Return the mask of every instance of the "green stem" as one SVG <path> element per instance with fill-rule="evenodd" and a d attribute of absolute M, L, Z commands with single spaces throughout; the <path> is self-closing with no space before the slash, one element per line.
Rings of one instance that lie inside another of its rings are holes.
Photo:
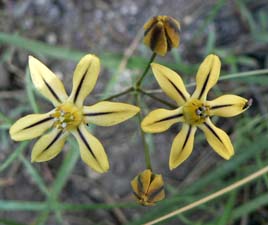
<path fill-rule="evenodd" d="M 176 108 L 177 108 L 177 106 L 164 100 L 157 97 L 150 93 L 148 93 L 145 91 L 141 89 L 138 89 L 137 91 L 143 94 L 148 96 L 157 101 L 168 106 L 173 109 Z"/>
<path fill-rule="evenodd" d="M 132 87 L 130 87 L 128 88 L 123 91 L 108 97 L 101 100 L 104 101 L 111 100 L 111 99 L 119 97 L 127 94 L 133 91 L 135 89 Z"/>
<path fill-rule="evenodd" d="M 143 73 L 139 79 L 136 83 L 136 88 L 139 88 L 148 71 L 150 67 L 150 65 L 154 60 L 157 54 L 155 53 L 153 53 L 145 69 Z"/>
<path fill-rule="evenodd" d="M 140 125 L 141 121 L 142 121 L 142 117 L 141 112 L 138 113 L 139 127 L 142 138 L 142 140 L 144 148 L 144 153 L 146 165 L 146 168 L 152 170 L 152 168 L 150 156 L 149 147 L 146 141 L 145 134 L 142 129 Z M 137 106 L 141 107 L 140 106 L 140 96 L 138 92 L 135 93 L 135 98 Z"/>

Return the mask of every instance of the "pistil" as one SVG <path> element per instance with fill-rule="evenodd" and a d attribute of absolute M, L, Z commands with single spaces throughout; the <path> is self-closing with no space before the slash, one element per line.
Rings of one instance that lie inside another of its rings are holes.
<path fill-rule="evenodd" d="M 203 102 L 197 99 L 190 99 L 183 107 L 183 112 L 184 118 L 186 122 L 192 125 L 197 125 L 202 123 L 206 121 L 205 120 L 209 115 L 209 111 L 210 107 Z"/>
<path fill-rule="evenodd" d="M 53 126 L 58 129 L 61 130 L 68 130 L 76 128 L 81 122 L 83 117 L 82 116 L 81 110 L 71 103 L 65 103 L 61 105 L 56 107 L 55 111 L 50 116 L 54 118 L 54 122 Z"/>

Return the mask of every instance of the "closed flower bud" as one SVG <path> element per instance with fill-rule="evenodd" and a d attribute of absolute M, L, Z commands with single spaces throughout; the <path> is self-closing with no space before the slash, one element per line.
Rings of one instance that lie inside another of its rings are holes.
<path fill-rule="evenodd" d="M 176 20 L 173 18 L 169 16 L 158 16 L 151 18 L 144 26 L 144 44 L 151 48 L 152 51 L 159 55 L 163 56 L 169 51 L 173 48 L 177 47 L 179 46 L 180 38 L 180 23 Z"/>
<path fill-rule="evenodd" d="M 146 169 L 141 173 L 134 178 L 131 182 L 131 184 L 133 191 L 135 197 L 140 204 L 146 206 L 151 206 L 155 204 L 157 202 L 163 199 L 164 199 L 165 195 L 164 188 L 164 184 L 163 180 L 162 175 L 158 174 L 154 174 L 150 169 Z"/>

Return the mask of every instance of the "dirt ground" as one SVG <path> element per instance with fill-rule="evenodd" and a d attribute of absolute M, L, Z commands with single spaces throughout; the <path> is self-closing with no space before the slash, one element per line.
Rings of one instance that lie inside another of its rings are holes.
<path fill-rule="evenodd" d="M 173 0 L 168 1 L 160 0 L 93 0 L 87 1 L 75 0 L 27 0 L 21 1 L 5 0 L 0 2 L 0 32 L 17 33 L 24 37 L 70 48 L 89 52 L 97 55 L 105 52 L 124 53 L 133 42 L 146 20 L 155 15 L 169 15 L 181 21 L 182 28 L 181 45 L 179 51 L 185 62 L 200 63 L 204 48 L 204 44 L 207 37 L 206 33 L 211 29 L 215 29 L 217 33 L 216 42 L 217 46 L 232 48 L 239 54 L 253 55 L 258 59 L 257 64 L 251 68 L 264 68 L 264 55 L 267 54 L 268 47 L 261 44 L 257 44 L 250 39 L 248 24 L 239 16 L 233 1 L 227 1 L 216 16 L 213 23 L 204 27 L 204 34 L 197 38 L 193 39 L 193 35 L 211 12 L 207 10 L 215 6 L 215 1 L 191 0 L 193 1 Z M 130 180 L 145 167 L 141 141 L 138 136 L 135 118 L 126 123 L 108 128 L 97 127 L 94 133 L 101 140 L 107 151 L 111 165 L 110 171 L 104 175 L 100 175 L 85 167 L 80 160 L 74 170 L 60 197 L 62 201 L 76 203 L 104 203 L 123 202 L 132 199 L 130 184 Z M 169 146 L 179 127 L 174 127 L 166 133 L 155 135 L 155 149 L 152 153 L 152 160 L 155 171 L 161 172 L 169 183 L 180 188 L 216 165 L 220 158 L 210 150 L 205 141 L 202 147 L 202 151 L 196 147 L 189 160 L 182 165 L 180 169 L 170 172 L 168 168 Z M 24 74 L 29 52 L 10 46 L 0 45 L 0 53 L 10 49 L 12 53 L 10 64 L 0 62 L 0 107 L 1 111 L 11 115 L 17 104 L 25 104 Z M 2 185 L 0 192 L 0 199 L 11 200 L 25 200 L 30 201 L 45 200 L 26 170 L 21 170 L 22 166 L 18 161 L 0 177 L 10 177 L 9 183 Z M 98 224 L 124 224 L 149 209 L 141 208 L 124 210 L 100 210 L 87 212 L 64 214 L 66 224 L 97 224 L 93 221 L 102 221 Z M 64 82 L 69 90 L 75 62 L 55 60 L 48 57 L 42 59 L 52 70 L 61 75 Z M 43 176 L 47 184 L 51 183 L 65 154 L 61 154 L 57 158 L 49 162 L 35 165 Z M 0 212 L 1 217 L 17 219 L 28 224 L 33 221 L 33 214 L 29 212 Z M 101 76 L 93 93 L 101 93 L 104 89 L 107 79 L 111 75 L 108 70 L 102 69 Z M 17 145 L 11 142 L 0 146 L 0 161 L 5 159 L 13 150 L 8 147 Z M 149 57 L 150 53 L 140 42 L 133 53 L 138 56 Z M 268 8 L 267 1 L 253 1 L 249 6 L 251 10 L 256 11 L 264 7 Z M 118 91 L 130 79 L 129 70 L 124 70 L 119 85 L 113 88 Z M 51 106 L 40 98 L 40 104 L 45 113 Z M 150 109 L 161 106 L 146 98 Z M 51 217 L 47 224 L 52 225 L 56 224 L 55 218 Z M 230 129 L 232 123 L 224 123 L 223 129 Z M 27 149 L 25 156 L 29 159 L 31 149 Z M 93 103 L 98 98 L 94 97 L 88 101 Z M 119 101 L 129 101 L 124 96 Z M 16 102 L 12 101 L 12 96 L 16 96 Z"/>

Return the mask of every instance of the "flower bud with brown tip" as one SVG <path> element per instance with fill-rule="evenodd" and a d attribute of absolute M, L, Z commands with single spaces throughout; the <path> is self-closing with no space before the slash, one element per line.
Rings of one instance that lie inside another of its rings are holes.
<path fill-rule="evenodd" d="M 169 16 L 157 16 L 152 18 L 147 22 L 145 23 L 144 28 L 144 44 L 148 46 L 154 52 L 159 55 L 163 56 L 169 51 L 173 48 L 177 47 L 179 46 L 180 38 L 180 23 L 175 19 Z"/>
<path fill-rule="evenodd" d="M 133 191 L 135 197 L 140 204 L 146 206 L 151 206 L 155 204 L 157 202 L 163 199 L 164 199 L 165 195 L 164 188 L 164 184 L 163 180 L 162 175 L 158 174 L 154 174 L 150 169 L 146 169 L 141 173 L 136 176 L 131 182 L 131 184 Z"/>

